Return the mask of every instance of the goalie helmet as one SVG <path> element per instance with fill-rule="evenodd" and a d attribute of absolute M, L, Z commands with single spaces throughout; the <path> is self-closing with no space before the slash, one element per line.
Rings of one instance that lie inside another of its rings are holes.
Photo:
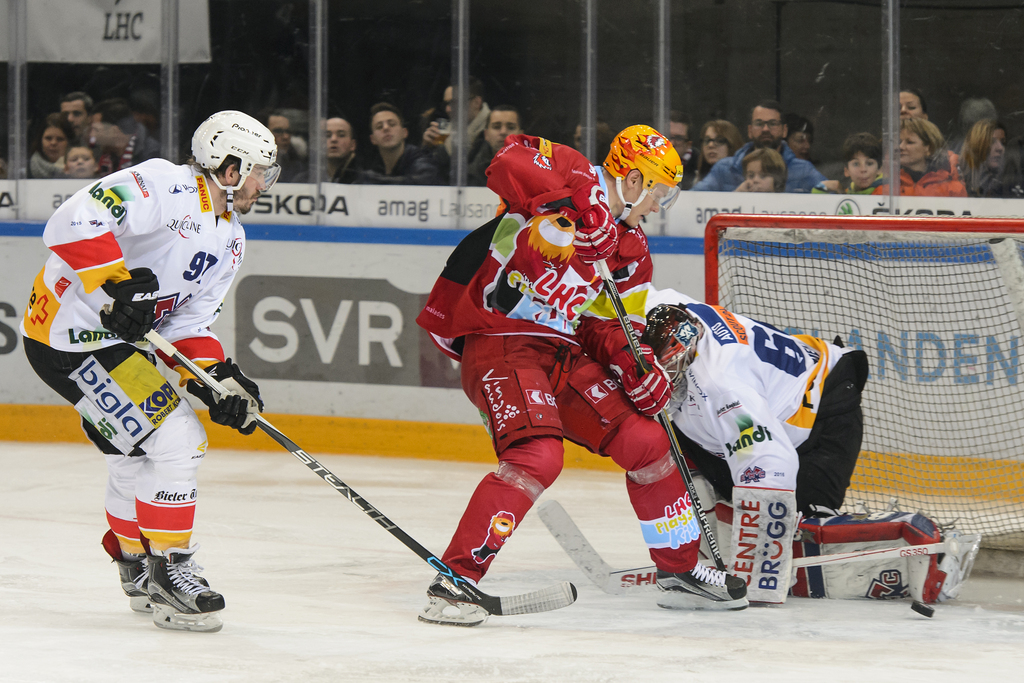
<path fill-rule="evenodd" d="M 212 180 L 223 190 L 239 189 L 250 175 L 255 174 L 262 179 L 261 191 L 268 189 L 276 182 L 280 174 L 280 166 L 276 165 L 277 146 L 272 132 L 253 117 L 239 111 L 227 110 L 213 114 L 196 129 L 192 139 L 192 153 L 198 165 L 209 172 Z M 230 155 L 240 159 L 239 169 L 240 179 L 236 186 L 230 187 L 223 185 L 214 173 Z"/>
<path fill-rule="evenodd" d="M 649 192 L 654 195 L 663 211 L 672 206 L 679 194 L 678 186 L 683 176 L 683 166 L 679 155 L 669 140 L 653 128 L 646 125 L 633 125 L 621 131 L 613 140 L 603 166 L 616 180 L 616 190 L 626 209 L 619 219 L 625 219 L 633 207 L 639 204 Z M 639 198 L 631 204 L 624 201 L 621 191 L 622 180 L 633 169 L 640 171 L 644 178 L 643 191 Z"/>
<path fill-rule="evenodd" d="M 688 311 L 684 305 L 660 304 L 647 313 L 647 324 L 641 342 L 651 347 L 659 362 L 666 371 L 674 386 L 678 389 L 684 382 L 685 371 L 695 358 L 697 343 L 703 333 L 703 326 L 698 318 Z"/>

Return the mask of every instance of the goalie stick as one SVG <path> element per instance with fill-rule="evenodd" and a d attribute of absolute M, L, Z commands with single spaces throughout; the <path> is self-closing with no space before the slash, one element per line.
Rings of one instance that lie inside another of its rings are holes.
<path fill-rule="evenodd" d="M 503 597 L 490 595 L 480 590 L 420 544 L 377 509 L 260 415 L 256 413 L 255 418 L 259 427 L 269 436 L 386 530 L 447 579 L 472 603 L 478 605 L 493 615 L 513 615 L 548 611 L 568 606 L 576 600 L 578 590 L 571 582 L 565 582 L 537 591 Z M 164 339 L 155 331 L 150 331 L 145 338 L 163 352 L 185 367 L 219 396 L 229 393 L 219 382 L 178 351 L 175 346 Z"/>
<path fill-rule="evenodd" d="M 655 587 L 656 566 L 648 566 L 631 569 L 614 569 L 599 555 L 561 505 L 553 500 L 544 502 L 537 508 L 540 518 L 556 540 L 583 573 L 604 592 L 615 595 L 641 588 Z M 948 553 L 955 555 L 959 554 L 961 541 L 953 536 L 939 543 L 884 548 L 797 558 L 793 560 L 793 569 L 813 566 L 901 557 L 910 557 Z M 975 544 L 979 541 L 974 537 L 965 537 L 962 542 Z"/>
<path fill-rule="evenodd" d="M 715 562 L 717 569 L 721 571 L 727 570 L 706 516 L 696 495 L 691 477 L 683 455 L 682 448 L 677 438 L 667 409 L 663 409 L 657 414 L 657 419 L 666 432 L 670 445 L 671 456 L 683 479 L 699 523 L 700 529 Z M 596 265 L 616 314 L 638 366 L 647 374 L 651 369 L 642 354 L 639 341 L 631 324 L 611 273 L 605 260 L 598 260 Z"/>

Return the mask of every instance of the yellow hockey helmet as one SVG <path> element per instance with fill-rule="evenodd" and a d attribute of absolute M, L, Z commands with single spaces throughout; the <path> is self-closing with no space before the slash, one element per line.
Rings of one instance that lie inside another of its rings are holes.
<path fill-rule="evenodd" d="M 653 193 L 657 199 L 662 210 L 668 209 L 674 202 L 678 195 L 678 185 L 683 176 L 683 166 L 679 155 L 669 140 L 653 128 L 646 125 L 634 125 L 623 130 L 613 139 L 609 152 L 603 164 L 610 174 L 617 179 L 617 188 L 631 169 L 640 171 L 644 179 L 644 193 L 633 205 L 638 204 L 647 193 Z M 626 216 L 632 207 L 628 206 Z"/>

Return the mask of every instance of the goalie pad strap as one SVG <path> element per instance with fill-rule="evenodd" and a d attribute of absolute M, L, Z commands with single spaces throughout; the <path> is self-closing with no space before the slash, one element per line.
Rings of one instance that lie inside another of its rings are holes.
<path fill-rule="evenodd" d="M 732 545 L 735 555 L 729 572 L 747 581 L 749 600 L 753 602 L 783 604 L 788 594 L 792 569 L 792 545 L 797 523 L 796 497 L 794 491 L 735 486 L 733 490 L 734 511 L 732 529 Z"/>

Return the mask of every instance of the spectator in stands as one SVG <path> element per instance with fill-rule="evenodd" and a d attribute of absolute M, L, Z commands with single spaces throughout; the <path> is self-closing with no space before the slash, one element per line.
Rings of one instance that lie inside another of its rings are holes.
<path fill-rule="evenodd" d="M 775 101 L 765 100 L 756 105 L 751 111 L 751 122 L 748 127 L 749 142 L 738 150 L 730 157 L 723 159 L 715 164 L 708 175 L 693 186 L 693 190 L 714 191 L 733 191 L 745 180 L 742 164 L 743 158 L 755 149 L 766 148 L 773 149 L 779 152 L 784 160 L 787 168 L 786 192 L 810 192 L 813 187 L 826 178 L 809 162 L 796 157 L 784 141 L 788 131 L 782 117 L 781 105 Z"/>
<path fill-rule="evenodd" d="M 684 169 L 683 179 L 680 185 L 680 189 L 685 190 L 689 189 L 695 181 L 698 154 L 692 143 L 690 133 L 691 125 L 690 118 L 680 110 L 671 110 L 669 114 L 669 139 L 680 156 Z"/>
<path fill-rule="evenodd" d="M 848 180 L 841 182 L 837 180 L 827 180 L 814 187 L 812 193 L 873 194 L 875 189 L 883 184 L 883 175 L 880 171 L 883 153 L 881 141 L 871 133 L 863 132 L 850 135 L 844 142 L 842 151 L 844 162 L 844 175 Z"/>
<path fill-rule="evenodd" d="M 976 123 L 986 120 L 998 120 L 998 114 L 995 105 L 988 98 L 967 98 L 961 103 L 958 122 L 958 128 L 954 136 L 947 140 L 947 148 L 960 156 L 966 138 Z"/>
<path fill-rule="evenodd" d="M 295 182 L 295 177 L 306 169 L 306 165 L 296 149 L 292 144 L 291 125 L 290 119 L 283 110 L 275 110 L 267 116 L 266 124 L 274 136 L 278 151 L 277 162 L 281 168 L 278 182 Z"/>
<path fill-rule="evenodd" d="M 58 178 L 64 170 L 64 157 L 70 140 L 74 138 L 74 128 L 65 114 L 53 113 L 45 118 L 40 131 L 32 143 L 28 177 L 37 179 Z"/>
<path fill-rule="evenodd" d="M 598 118 L 595 125 L 595 156 L 599 163 L 606 158 L 610 150 L 611 145 L 615 137 L 615 133 L 607 122 L 602 119 Z M 578 151 L 583 151 L 582 128 L 582 124 L 578 124 L 575 129 L 573 139 L 573 147 Z"/>
<path fill-rule="evenodd" d="M 920 90 L 916 89 L 906 89 L 900 91 L 899 98 L 901 119 L 914 118 L 928 119 L 926 102 Z"/>
<path fill-rule="evenodd" d="M 91 116 L 91 124 L 88 135 L 95 152 L 98 156 L 99 172 L 104 175 L 129 167 L 160 155 L 160 146 L 157 140 L 149 136 L 144 126 L 136 122 L 125 100 L 120 98 L 104 100 L 97 104 Z"/>
<path fill-rule="evenodd" d="M 969 197 L 1019 197 L 1024 195 L 1019 154 L 1014 153 L 1008 154 L 1006 129 L 1003 124 L 992 119 L 978 121 L 970 130 L 964 142 L 960 157 L 960 173 Z"/>
<path fill-rule="evenodd" d="M 787 178 L 787 168 L 782 156 L 772 148 L 760 148 L 752 151 L 743 158 L 742 163 L 745 180 L 736 188 L 736 192 L 784 192 Z"/>
<path fill-rule="evenodd" d="M 358 182 L 362 168 L 357 153 L 357 144 L 351 124 L 344 118 L 339 116 L 331 116 L 320 125 L 324 132 L 325 156 L 325 173 L 321 181 L 328 182 L 350 184 Z M 294 176 L 292 182 L 301 183 L 310 182 L 308 167 Z"/>
<path fill-rule="evenodd" d="M 944 150 L 945 141 L 937 127 L 926 119 L 912 117 L 901 120 L 899 145 L 901 170 L 900 185 L 900 194 L 908 196 L 967 196 L 966 188 L 960 180 L 955 161 L 957 156 Z M 873 194 L 882 195 L 889 193 L 889 185 L 885 184 L 876 188 Z"/>
<path fill-rule="evenodd" d="M 93 100 L 86 92 L 76 91 L 66 94 L 60 101 L 60 113 L 66 113 L 69 121 L 74 128 L 75 132 L 73 142 L 84 142 L 86 133 L 91 123 L 91 115 L 94 104 Z"/>
<path fill-rule="evenodd" d="M 737 128 L 731 122 L 721 119 L 707 121 L 703 126 L 697 138 L 699 149 L 695 178 L 695 182 L 707 177 L 714 165 L 719 161 L 733 155 L 743 144 L 742 138 Z"/>
<path fill-rule="evenodd" d="M 486 186 L 486 170 L 497 151 L 504 147 L 506 138 L 510 135 L 522 134 L 519 112 L 515 107 L 508 105 L 500 105 L 491 110 L 482 137 L 478 143 L 470 150 L 467 174 L 467 185 L 474 186 Z"/>
<path fill-rule="evenodd" d="M 87 179 L 95 178 L 97 175 L 98 167 L 96 159 L 92 149 L 86 145 L 70 145 L 65 155 L 65 163 L 62 178 Z"/>
<path fill-rule="evenodd" d="M 371 108 L 370 126 L 371 130 L 370 142 L 376 149 L 376 153 L 371 154 L 365 170 L 360 173 L 359 182 L 369 184 L 433 185 L 439 182 L 437 166 L 431 153 L 416 146 L 405 142 L 408 132 L 400 111 L 393 105 L 381 102 Z"/>
<path fill-rule="evenodd" d="M 814 127 L 812 122 L 806 118 L 797 114 L 791 113 L 783 117 L 787 130 L 786 142 L 797 158 L 813 162 L 810 155 L 814 136 Z"/>
<path fill-rule="evenodd" d="M 454 147 L 450 126 L 454 125 L 454 87 L 450 84 L 443 93 L 443 104 L 445 115 L 430 122 L 422 136 L 423 149 L 432 150 L 441 181 L 447 183 L 450 175 L 451 157 Z M 468 82 L 469 99 L 467 116 L 468 120 L 465 141 L 467 150 L 473 150 L 482 136 L 491 110 L 484 100 L 484 86 L 479 78 L 471 77 Z M 442 125 L 446 126 L 448 130 L 442 130 Z"/>

